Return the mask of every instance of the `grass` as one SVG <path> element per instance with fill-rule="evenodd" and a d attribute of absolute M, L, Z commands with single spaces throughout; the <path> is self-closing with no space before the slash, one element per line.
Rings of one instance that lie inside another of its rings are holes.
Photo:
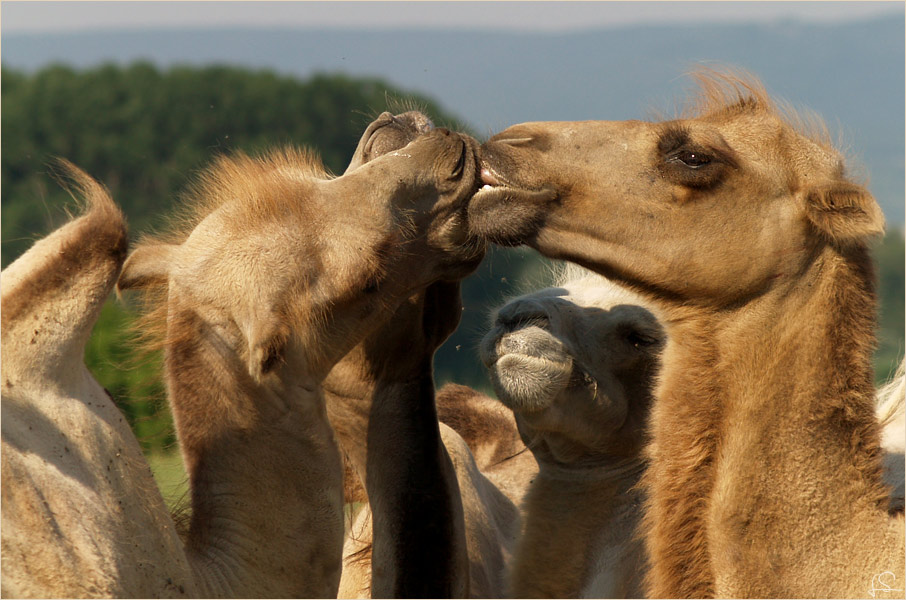
<path fill-rule="evenodd" d="M 179 501 L 184 497 L 188 490 L 188 481 L 180 453 L 176 450 L 166 452 L 154 452 L 146 455 L 153 475 L 162 494 L 169 510 L 173 511 Z"/>

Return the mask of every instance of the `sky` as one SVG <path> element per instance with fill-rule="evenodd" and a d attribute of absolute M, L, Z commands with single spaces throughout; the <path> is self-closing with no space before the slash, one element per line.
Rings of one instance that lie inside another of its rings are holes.
<path fill-rule="evenodd" d="M 383 29 L 412 27 L 557 32 L 645 23 L 755 22 L 794 19 L 818 22 L 830 22 L 889 13 L 902 9 L 903 1 L 860 2 L 817 1 L 797 2 L 778 1 L 758 2 L 728 1 L 686 2 L 632 1 L 614 2 L 554 2 L 530 1 L 483 2 L 467 1 L 443 2 L 421 1 L 389 2 L 364 0 L 352 2 L 245 1 L 227 2 L 144 1 L 60 2 L 2 0 L 0 4 L 0 27 L 3 33 L 76 31 L 171 27 L 214 28 L 236 26 L 248 27 L 351 28 Z"/>

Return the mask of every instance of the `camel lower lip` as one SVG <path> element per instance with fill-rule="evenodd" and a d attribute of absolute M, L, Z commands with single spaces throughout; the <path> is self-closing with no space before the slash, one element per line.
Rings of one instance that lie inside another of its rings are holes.
<path fill-rule="evenodd" d="M 524 202 L 545 202 L 554 200 L 558 194 L 553 188 L 547 187 L 537 190 L 530 190 L 512 187 L 505 185 L 497 185 L 485 184 L 477 191 L 473 197 L 473 201 L 491 200 L 495 198 L 499 200 L 506 200 Z"/>

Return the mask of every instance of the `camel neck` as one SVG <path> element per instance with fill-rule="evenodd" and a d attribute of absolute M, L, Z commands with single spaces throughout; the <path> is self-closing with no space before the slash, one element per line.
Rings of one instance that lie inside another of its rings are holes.
<path fill-rule="evenodd" d="M 528 598 L 585 597 L 640 597 L 643 553 L 640 541 L 635 536 L 641 510 L 640 492 L 635 488 L 644 466 L 640 460 L 616 469 L 580 469 L 567 474 L 565 467 L 540 464 L 540 469 L 524 500 L 525 525 L 522 537 L 517 549 L 511 576 L 512 597 Z"/>
<path fill-rule="evenodd" d="M 317 385 L 306 391 L 302 381 L 285 381 L 292 369 L 286 365 L 264 383 L 255 383 L 243 368 L 245 364 L 223 350 L 189 312 L 175 317 L 171 312 L 170 333 L 181 327 L 195 328 L 196 335 L 174 337 L 182 342 L 168 344 L 165 355 L 169 396 L 189 478 L 192 513 L 185 547 L 205 596 L 249 596 L 333 597 L 338 586 L 343 533 L 342 502 L 342 467 Z"/>
<path fill-rule="evenodd" d="M 645 461 L 639 457 L 632 457 L 603 462 L 595 466 L 585 466 L 577 467 L 547 460 L 539 460 L 539 476 L 552 482 L 557 481 L 567 484 L 575 483 L 581 487 L 586 488 L 595 484 L 604 486 L 620 482 L 630 481 L 637 482 L 645 467 Z"/>
<path fill-rule="evenodd" d="M 441 439 L 434 400 L 434 383 L 429 371 L 420 377 L 406 382 L 378 382 L 373 393 L 373 402 L 367 429 L 367 470 L 366 486 L 374 517 L 373 569 L 383 568 L 384 577 L 373 577 L 373 597 L 457 597 L 468 593 L 464 514 L 453 465 Z"/>
<path fill-rule="evenodd" d="M 652 558 L 649 593 L 658 596 L 680 597 L 808 595 L 807 591 L 791 592 L 792 579 L 780 582 L 772 565 L 804 565 L 808 556 L 824 556 L 841 545 L 828 532 L 826 524 L 839 517 L 837 532 L 845 530 L 855 511 L 874 511 L 885 497 L 880 483 L 879 432 L 874 413 L 871 360 L 874 314 L 873 276 L 867 250 L 844 257 L 829 247 L 817 255 L 807 272 L 794 285 L 774 290 L 731 312 L 710 312 L 683 318 L 671 323 L 658 399 L 652 414 L 651 467 L 646 478 L 650 504 L 646 514 L 649 552 Z M 838 507 L 851 507 L 846 520 Z"/>

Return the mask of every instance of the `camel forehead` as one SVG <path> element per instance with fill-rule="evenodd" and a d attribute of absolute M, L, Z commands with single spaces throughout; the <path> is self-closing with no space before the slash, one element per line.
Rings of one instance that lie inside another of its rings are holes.
<path fill-rule="evenodd" d="M 582 307 L 609 309 L 622 304 L 636 304 L 640 302 L 640 298 L 632 292 L 613 283 L 603 277 L 590 273 L 587 277 L 569 280 L 555 287 L 547 288 L 527 294 L 523 298 L 535 300 L 542 303 L 554 304 L 560 301 L 567 301 L 572 304 Z"/>

